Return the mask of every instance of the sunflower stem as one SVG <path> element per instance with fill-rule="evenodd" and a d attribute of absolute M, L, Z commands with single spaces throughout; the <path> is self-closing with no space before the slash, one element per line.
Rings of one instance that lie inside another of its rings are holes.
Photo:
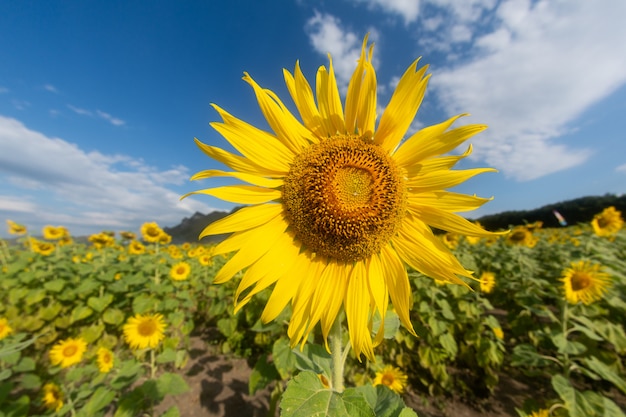
<path fill-rule="evenodd" d="M 344 364 L 342 348 L 342 334 L 341 315 L 338 315 L 334 322 L 329 335 L 330 343 L 332 366 L 331 385 L 334 390 L 338 392 L 343 392 L 344 388 L 344 377 L 343 373 L 344 369 Z"/>
<path fill-rule="evenodd" d="M 152 348 L 150 350 L 150 363 L 151 379 L 153 380 L 155 379 L 156 371 L 156 361 L 155 350 L 156 349 Z"/>

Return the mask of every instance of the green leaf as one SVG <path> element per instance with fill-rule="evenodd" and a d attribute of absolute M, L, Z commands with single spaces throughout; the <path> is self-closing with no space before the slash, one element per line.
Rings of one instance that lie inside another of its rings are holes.
<path fill-rule="evenodd" d="M 0 384 L 0 407 L 6 399 L 8 395 L 13 389 L 13 384 L 10 382 L 5 382 Z M 0 409 L 2 409 L 1 406 Z"/>
<path fill-rule="evenodd" d="M 30 400 L 27 395 L 23 395 L 16 400 L 11 401 L 11 405 L 10 409 L 5 411 L 4 417 L 25 417 L 29 415 L 30 404 Z"/>
<path fill-rule="evenodd" d="M 180 412 L 177 406 L 175 405 L 173 405 L 160 416 L 163 417 L 180 417 Z"/>
<path fill-rule="evenodd" d="M 106 294 L 101 297 L 90 297 L 87 301 L 87 305 L 97 312 L 101 312 L 112 302 L 114 298 L 112 294 Z"/>
<path fill-rule="evenodd" d="M 35 370 L 36 364 L 35 360 L 33 358 L 27 357 L 23 357 L 20 361 L 13 369 L 16 372 L 27 372 Z"/>
<path fill-rule="evenodd" d="M 388 310 L 386 313 L 384 323 L 384 339 L 393 339 L 400 326 L 399 318 L 396 312 L 392 310 Z M 380 314 L 377 312 L 373 320 L 373 334 L 376 335 L 380 327 L 381 322 L 380 318 Z"/>
<path fill-rule="evenodd" d="M 273 344 L 272 352 L 274 364 L 282 379 L 287 380 L 293 373 L 296 369 L 296 357 L 291 348 L 288 340 L 284 338 L 280 338 Z"/>
<path fill-rule="evenodd" d="M 49 291 L 58 293 L 59 292 L 64 289 L 65 283 L 66 281 L 62 279 L 55 279 L 44 283 L 43 287 Z"/>
<path fill-rule="evenodd" d="M 90 398 L 80 411 L 79 415 L 92 416 L 107 406 L 112 402 L 116 395 L 116 393 L 104 387 L 99 387 L 93 393 Z"/>
<path fill-rule="evenodd" d="M 452 357 L 456 357 L 458 349 L 458 347 L 453 335 L 449 331 L 439 336 L 439 341 L 448 354 Z"/>
<path fill-rule="evenodd" d="M 166 348 L 158 355 L 157 355 L 156 359 L 157 363 L 170 363 L 175 361 L 176 359 L 176 352 L 175 350 L 170 348 Z"/>
<path fill-rule="evenodd" d="M 81 337 L 89 344 L 93 343 L 98 340 L 101 336 L 105 328 L 104 324 L 94 324 L 88 327 L 84 327 L 80 334 Z"/>
<path fill-rule="evenodd" d="M 36 390 L 40 388 L 41 386 L 41 381 L 40 377 L 34 374 L 26 373 L 21 376 L 21 386 L 26 389 L 29 390 Z"/>
<path fill-rule="evenodd" d="M 396 393 L 383 385 L 379 385 L 375 387 L 371 385 L 367 385 L 354 388 L 363 394 L 371 409 L 373 409 L 376 417 L 400 417 L 405 409 L 411 411 L 413 410 L 407 409 L 401 397 Z M 406 416 L 410 416 L 412 414 L 406 414 Z"/>
<path fill-rule="evenodd" d="M 604 417 L 626 417 L 626 415 L 617 404 L 616 404 L 610 399 L 606 397 L 603 397 L 604 414 Z"/>
<path fill-rule="evenodd" d="M 539 354 L 532 345 L 526 344 L 521 344 L 514 347 L 512 356 L 511 361 L 511 366 L 522 367 L 541 367 L 549 365 L 551 361 Z"/>
<path fill-rule="evenodd" d="M 188 391 L 189 387 L 183 378 L 179 374 L 171 373 L 163 373 L 157 380 L 157 387 L 160 393 L 164 394 L 175 395 L 181 394 Z"/>
<path fill-rule="evenodd" d="M 594 372 L 604 379 L 612 383 L 621 391 L 626 395 L 626 381 L 619 376 L 614 370 L 603 362 L 598 359 L 594 356 L 584 359 L 585 364 Z"/>
<path fill-rule="evenodd" d="M 566 409 L 569 411 L 569 417 L 586 417 L 595 415 L 592 405 L 587 400 L 583 394 L 572 387 L 570 383 L 566 378 L 559 374 L 553 376 L 551 381 L 553 387 L 565 404 Z"/>
<path fill-rule="evenodd" d="M 354 394 L 354 389 L 346 395 L 347 401 L 338 393 L 329 389 L 325 389 L 316 374 L 310 371 L 304 371 L 296 376 L 289 382 L 280 402 L 281 413 L 281 417 L 323 417 L 327 416 L 340 417 L 374 417 L 373 411 L 368 405 L 366 400 L 362 395 Z"/>
<path fill-rule="evenodd" d="M 308 370 L 312 371 L 316 374 L 320 374 L 331 375 L 331 356 L 322 346 L 313 344 L 306 344 L 302 350 L 302 351 L 297 347 L 292 350 L 296 357 L 296 367 L 303 371 Z"/>
<path fill-rule="evenodd" d="M 46 296 L 46 290 L 39 288 L 38 289 L 34 289 L 29 291 L 25 299 L 27 305 L 30 306 L 38 303 L 42 301 Z"/>
<path fill-rule="evenodd" d="M 73 324 L 74 323 L 90 316 L 93 312 L 93 310 L 87 306 L 83 305 L 77 305 L 73 310 L 71 314 L 71 319 Z"/>
<path fill-rule="evenodd" d="M 109 308 L 103 313 L 102 317 L 103 321 L 108 324 L 117 325 L 121 324 L 125 320 L 125 316 L 123 312 L 116 308 Z"/>
<path fill-rule="evenodd" d="M 145 294 L 139 294 L 133 301 L 133 312 L 136 314 L 143 314 L 150 311 L 154 309 L 157 301 L 149 295 Z"/>
<path fill-rule="evenodd" d="M 254 395 L 258 391 L 264 388 L 273 381 L 280 379 L 280 376 L 276 368 L 273 363 L 268 363 L 267 359 L 267 355 L 261 355 L 257 361 L 253 369 L 249 379 L 249 395 Z"/>

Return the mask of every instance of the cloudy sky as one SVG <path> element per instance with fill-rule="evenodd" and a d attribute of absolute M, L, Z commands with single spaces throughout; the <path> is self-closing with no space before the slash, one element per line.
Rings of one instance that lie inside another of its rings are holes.
<path fill-rule="evenodd" d="M 244 71 L 289 102 L 281 69 L 293 69 L 297 59 L 309 81 L 331 53 L 339 84 L 345 89 L 366 32 L 374 43 L 381 112 L 401 74 L 420 55 L 432 74 L 427 95 L 411 129 L 443 121 L 456 113 L 472 113 L 461 123 L 486 123 L 490 128 L 471 140 L 475 152 L 461 167 L 493 166 L 499 170 L 467 181 L 458 191 L 495 199 L 469 217 L 509 210 L 530 209 L 582 196 L 626 193 L 626 24 L 626 3 L 622 0 L 463 0 L 312 0 L 112 2 L 53 1 L 0 2 L 0 223 L 9 218 L 38 232 L 43 225 L 65 225 L 75 236 L 105 230 L 135 230 L 147 220 L 171 227 L 196 211 L 229 210 L 231 205 L 202 195 L 179 201 L 180 194 L 219 184 L 215 182 L 193 183 L 188 180 L 194 172 L 219 166 L 201 153 L 193 143 L 194 136 L 211 145 L 224 146 L 225 142 L 207 123 L 219 119 L 209 103 L 216 103 L 241 119 L 266 128 L 251 88 L 240 79 Z M 7 236 L 5 227 L 0 225 L 0 236 Z"/>

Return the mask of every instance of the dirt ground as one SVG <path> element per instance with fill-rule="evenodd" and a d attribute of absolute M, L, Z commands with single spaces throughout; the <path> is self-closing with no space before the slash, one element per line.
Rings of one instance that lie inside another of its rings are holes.
<path fill-rule="evenodd" d="M 216 353 L 215 347 L 208 345 L 199 337 L 193 337 L 189 363 L 181 372 L 191 389 L 187 393 L 166 399 L 158 407 L 155 414 L 159 415 L 173 405 L 177 405 L 182 417 L 200 416 L 207 417 L 237 416 L 248 417 L 264 417 L 268 416 L 270 389 L 265 389 L 252 396 L 248 396 L 248 382 L 251 370 L 245 359 L 234 358 Z M 439 399 L 436 404 L 409 390 L 404 396 L 405 403 L 417 412 L 419 417 L 518 417 L 514 407 L 521 407 L 524 401 L 530 398 L 540 401 L 544 393 L 504 374 L 493 396 L 480 404 L 471 405 L 455 399 Z"/>

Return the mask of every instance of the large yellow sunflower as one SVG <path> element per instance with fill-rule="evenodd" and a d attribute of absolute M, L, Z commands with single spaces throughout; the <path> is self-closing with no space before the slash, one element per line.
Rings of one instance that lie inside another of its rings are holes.
<path fill-rule="evenodd" d="M 602 271 L 602 267 L 598 264 L 594 264 L 589 261 L 580 261 L 576 262 L 572 262 L 570 268 L 566 268 L 563 272 L 561 280 L 564 284 L 566 300 L 574 305 L 580 301 L 587 305 L 602 298 L 610 285 L 610 278 L 608 274 Z"/>
<path fill-rule="evenodd" d="M 68 338 L 57 343 L 53 346 L 49 354 L 52 365 L 59 365 L 63 368 L 65 368 L 80 362 L 86 350 L 87 344 L 82 338 Z"/>
<path fill-rule="evenodd" d="M 459 156 L 442 156 L 485 128 L 481 125 L 469 125 L 448 130 L 461 115 L 421 130 L 404 139 L 423 98 L 429 77 L 426 66 L 417 70 L 417 59 L 405 72 L 377 124 L 377 82 L 372 62 L 373 46 L 368 49 L 366 38 L 342 106 L 331 59 L 328 69 L 322 65 L 317 72 L 315 94 L 297 64 L 293 74 L 284 69 L 286 84 L 300 116 L 300 122 L 273 92 L 262 88 L 246 73 L 243 78 L 253 89 L 260 108 L 273 132 L 265 132 L 214 106 L 224 122 L 211 124 L 241 155 L 195 141 L 207 155 L 229 167 L 233 171 L 207 170 L 194 174 L 193 180 L 224 176 L 248 183 L 201 190 L 190 194 L 206 194 L 234 203 L 251 205 L 207 226 L 199 237 L 229 233 L 233 234 L 214 248 L 214 255 L 237 252 L 216 275 L 215 283 L 225 283 L 241 270 L 246 270 L 235 294 L 237 312 L 257 293 L 275 284 L 261 317 L 264 322 L 272 321 L 291 302 L 292 313 L 288 331 L 292 346 L 303 342 L 319 322 L 325 339 L 341 309 L 345 309 L 351 342 L 358 358 L 361 353 L 373 359 L 373 346 L 382 340 L 383 331 L 372 341 L 372 319 L 377 311 L 384 319 L 390 298 L 404 326 L 414 333 L 409 317 L 412 300 L 405 264 L 436 279 L 458 283 L 471 275 L 432 232 L 431 227 L 466 235 L 487 236 L 491 234 L 454 213 L 475 209 L 490 200 L 443 190 L 481 173 L 495 171 L 489 168 L 450 170 L 456 163 L 471 153 L 471 147 Z"/>
<path fill-rule="evenodd" d="M 593 229 L 596 235 L 601 236 L 610 236 L 615 234 L 623 227 L 624 221 L 621 216 L 621 212 L 617 210 L 612 206 L 605 208 L 601 213 L 595 215 L 591 223 Z"/>
<path fill-rule="evenodd" d="M 142 315 L 138 314 L 130 318 L 123 327 L 124 336 L 126 341 L 132 349 L 156 348 L 164 337 L 165 324 L 162 314 L 152 314 Z"/>
<path fill-rule="evenodd" d="M 398 368 L 389 365 L 384 367 L 381 371 L 377 372 L 374 380 L 372 385 L 384 385 L 396 392 L 402 394 L 407 384 L 407 375 Z"/>

